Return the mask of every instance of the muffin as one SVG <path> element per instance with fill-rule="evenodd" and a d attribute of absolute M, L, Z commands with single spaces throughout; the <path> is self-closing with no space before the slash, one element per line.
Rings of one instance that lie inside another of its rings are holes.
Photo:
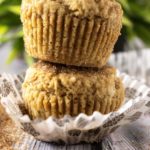
<path fill-rule="evenodd" d="M 116 72 L 115 68 L 109 66 L 105 66 L 101 69 L 93 68 L 92 69 L 77 67 L 68 67 L 61 65 L 52 64 L 45 62 L 40 61 L 32 65 L 28 70 L 27 69 L 25 80 L 22 87 L 24 101 L 29 114 L 32 119 L 38 119 L 40 118 L 45 119 L 51 116 L 58 118 L 62 118 L 66 115 L 75 116 L 79 115 L 80 113 L 84 113 L 90 115 L 95 111 L 101 112 L 102 114 L 106 114 L 116 110 L 120 107 L 124 100 L 124 90 L 123 85 L 120 79 L 116 77 Z"/>
<path fill-rule="evenodd" d="M 32 57 L 51 62 L 63 64 L 76 66 L 93 67 L 101 67 L 105 65 L 113 49 L 114 45 L 117 40 L 122 26 L 122 10 L 120 4 L 114 0 L 23 0 L 21 10 L 21 19 L 23 23 L 24 38 L 26 51 Z"/>

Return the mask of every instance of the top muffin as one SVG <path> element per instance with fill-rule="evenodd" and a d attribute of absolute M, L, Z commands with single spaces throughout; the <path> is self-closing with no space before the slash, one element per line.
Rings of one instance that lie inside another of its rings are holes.
<path fill-rule="evenodd" d="M 22 5 L 22 10 L 21 17 L 23 24 L 25 45 L 27 52 L 33 57 L 52 62 L 70 65 L 90 67 L 101 67 L 105 65 L 111 53 L 115 43 L 120 33 L 120 30 L 122 26 L 121 20 L 122 16 L 122 10 L 120 4 L 113 0 L 23 0 Z"/>

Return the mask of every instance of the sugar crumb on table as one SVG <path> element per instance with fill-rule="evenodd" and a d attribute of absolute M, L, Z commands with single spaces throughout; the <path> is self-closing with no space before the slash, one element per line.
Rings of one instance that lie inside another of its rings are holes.
<path fill-rule="evenodd" d="M 13 150 L 13 146 L 19 139 L 20 135 L 22 131 L 18 130 L 15 125 L 10 118 L 9 118 L 4 110 L 0 104 L 0 150 Z"/>

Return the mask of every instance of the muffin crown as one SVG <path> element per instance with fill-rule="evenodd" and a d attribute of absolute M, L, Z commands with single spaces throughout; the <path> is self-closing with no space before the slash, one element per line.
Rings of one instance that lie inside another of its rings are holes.
<path fill-rule="evenodd" d="M 78 74 L 86 76 L 93 76 L 98 74 L 108 76 L 116 74 L 116 70 L 115 68 L 108 65 L 101 68 L 92 68 L 84 67 L 72 66 L 68 66 L 60 64 L 55 64 L 55 65 L 51 63 L 47 62 L 39 61 L 37 63 L 33 64 L 30 68 L 38 70 L 41 72 L 46 72 L 44 73 L 52 72 L 56 74 L 60 74 L 64 73 L 75 74 L 77 75 Z"/>
<path fill-rule="evenodd" d="M 31 5 L 32 4 L 36 5 L 37 4 L 45 5 L 46 3 L 47 7 L 52 7 L 52 10 L 57 9 L 61 9 L 65 11 L 66 13 L 68 12 L 73 15 L 83 17 L 87 17 L 92 18 L 90 17 L 98 16 L 106 19 L 107 18 L 111 17 L 114 18 L 118 15 L 122 14 L 121 7 L 121 5 L 115 0 L 23 0 L 22 5 L 23 3 L 22 7 L 27 7 Z"/>

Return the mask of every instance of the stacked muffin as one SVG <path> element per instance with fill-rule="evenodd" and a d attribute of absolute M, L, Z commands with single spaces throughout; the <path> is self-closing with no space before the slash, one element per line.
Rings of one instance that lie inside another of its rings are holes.
<path fill-rule="evenodd" d="M 115 111 L 120 107 L 124 99 L 124 89 L 121 80 L 116 75 L 116 69 L 106 64 L 120 33 L 121 28 L 122 10 L 120 5 L 114 0 L 23 0 L 21 17 L 23 24 L 25 47 L 28 54 L 35 58 L 41 59 L 37 63 L 33 64 L 27 71 L 24 83 L 23 84 L 23 97 L 25 101 L 26 107 L 30 115 L 33 119 L 38 118 L 47 118 L 50 116 L 60 118 L 66 115 L 76 116 L 82 112 L 90 116 L 95 110 L 105 114 Z"/>

